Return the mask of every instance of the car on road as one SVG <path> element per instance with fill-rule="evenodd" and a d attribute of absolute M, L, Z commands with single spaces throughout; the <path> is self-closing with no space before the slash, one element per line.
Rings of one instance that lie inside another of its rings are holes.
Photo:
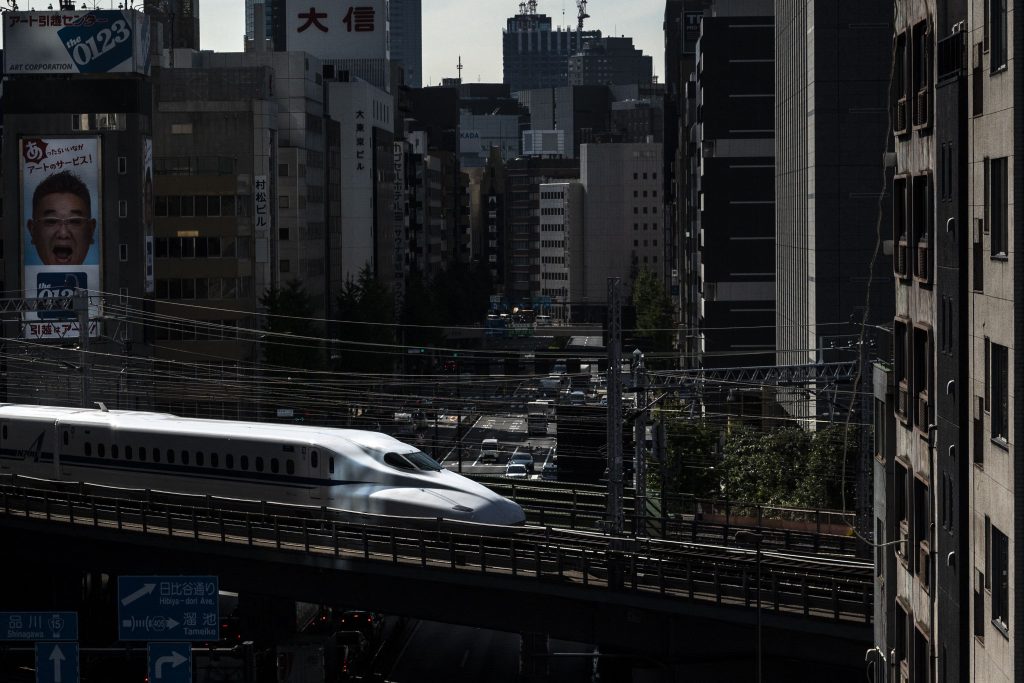
<path fill-rule="evenodd" d="M 509 464 L 522 464 L 531 474 L 534 470 L 534 461 L 533 457 L 530 453 L 522 452 L 517 452 L 509 459 Z"/>
<path fill-rule="evenodd" d="M 543 465 L 541 475 L 543 480 L 557 480 L 557 462 L 554 460 L 550 460 Z"/>
<path fill-rule="evenodd" d="M 505 477 L 511 478 L 526 479 L 529 474 L 525 465 L 518 463 L 510 462 L 506 468 Z"/>
<path fill-rule="evenodd" d="M 497 438 L 488 438 L 483 440 L 481 445 L 480 460 L 482 462 L 496 462 L 499 455 L 499 446 Z"/>
<path fill-rule="evenodd" d="M 586 396 L 584 392 L 580 390 L 574 390 L 569 393 L 568 397 L 568 401 L 570 405 L 584 405 L 586 401 Z"/>

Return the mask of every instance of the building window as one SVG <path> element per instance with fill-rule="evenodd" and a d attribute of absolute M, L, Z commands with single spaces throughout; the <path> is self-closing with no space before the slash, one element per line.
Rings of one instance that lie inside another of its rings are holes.
<path fill-rule="evenodd" d="M 287 259 L 280 259 L 280 273 L 290 273 L 290 261 Z"/>
<path fill-rule="evenodd" d="M 123 156 L 118 156 L 118 173 L 122 175 L 127 174 L 127 158 Z"/>
<path fill-rule="evenodd" d="M 290 204 L 288 195 L 279 195 L 279 208 L 289 208 Z"/>
<path fill-rule="evenodd" d="M 915 426 L 923 432 L 927 432 L 931 423 L 931 409 L 930 398 L 934 396 L 932 389 L 933 341 L 931 332 L 928 328 L 915 327 L 913 331 L 913 398 L 916 402 L 913 408 Z"/>
<path fill-rule="evenodd" d="M 290 238 L 290 228 L 279 228 L 279 241 L 288 241 Z"/>
<path fill-rule="evenodd" d="M 1008 190 L 1007 157 L 990 159 L 989 178 L 989 227 L 991 234 L 991 254 L 993 258 L 1006 258 L 1008 251 Z"/>
<path fill-rule="evenodd" d="M 908 224 L 907 177 L 898 177 L 893 179 L 893 266 L 894 272 L 897 276 L 904 277 L 908 276 Z"/>
<path fill-rule="evenodd" d="M 119 218 L 126 218 L 128 214 L 127 205 L 127 200 L 118 200 L 118 212 Z"/>
<path fill-rule="evenodd" d="M 992 621 L 1006 636 L 1008 632 L 1009 618 L 1009 577 L 1008 573 L 1009 561 L 1008 537 L 992 525 L 991 530 L 991 548 L 992 556 L 991 563 L 994 574 L 991 581 L 992 591 Z"/>
<path fill-rule="evenodd" d="M 933 194 L 931 174 L 913 176 L 912 197 L 913 204 L 912 209 L 912 252 L 914 276 L 919 280 L 925 282 L 931 282 L 931 246 L 934 241 L 934 234 L 932 202 Z"/>
<path fill-rule="evenodd" d="M 908 483 L 908 469 L 900 463 L 896 463 L 895 468 L 894 494 L 895 498 L 895 514 L 897 518 L 897 531 L 899 538 L 902 542 L 895 545 L 896 553 L 906 562 L 910 551 L 908 545 L 910 541 L 909 526 Z"/>
<path fill-rule="evenodd" d="M 894 325 L 894 360 L 895 380 L 897 384 L 897 400 L 894 407 L 896 413 L 904 422 L 908 421 L 911 414 L 910 394 L 908 326 L 905 320 L 895 320 Z"/>
<path fill-rule="evenodd" d="M 126 262 L 128 259 L 128 248 L 126 243 L 120 243 L 119 246 L 119 258 L 121 262 Z"/>
<path fill-rule="evenodd" d="M 171 124 L 171 135 L 191 135 L 193 132 L 193 128 L 192 123 L 180 123 L 176 124 Z"/>
<path fill-rule="evenodd" d="M 912 34 L 913 49 L 912 58 L 912 82 L 914 99 L 913 106 L 913 124 L 915 128 L 922 128 L 929 125 L 931 104 L 930 91 L 931 65 L 931 33 L 927 21 L 922 21 L 913 27 Z"/>
<path fill-rule="evenodd" d="M 989 9 L 989 33 L 990 67 L 992 72 L 1000 71 L 1007 66 L 1008 21 L 1007 0 L 987 0 L 991 3 Z"/>
<path fill-rule="evenodd" d="M 992 438 L 1005 442 L 1009 442 L 1008 367 L 1008 348 L 997 344 L 991 344 L 991 432 Z"/>

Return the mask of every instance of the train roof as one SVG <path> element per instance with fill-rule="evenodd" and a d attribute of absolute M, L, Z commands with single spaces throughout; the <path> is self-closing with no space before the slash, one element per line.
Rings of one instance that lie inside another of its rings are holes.
<path fill-rule="evenodd" d="M 260 441 L 285 442 L 308 445 L 330 446 L 340 440 L 363 447 L 388 451 L 407 451 L 416 449 L 384 433 L 368 431 L 297 425 L 179 417 L 169 413 L 15 404 L 0 404 L 0 419 L 17 419 L 58 420 L 80 425 L 108 426 L 117 429 L 129 429 L 141 432 L 183 434 L 197 436 L 215 436 L 222 439 L 240 439 Z"/>

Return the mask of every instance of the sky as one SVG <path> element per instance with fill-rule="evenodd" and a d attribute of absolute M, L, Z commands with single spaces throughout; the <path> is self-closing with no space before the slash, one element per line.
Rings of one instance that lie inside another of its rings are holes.
<path fill-rule="evenodd" d="M 422 0 L 423 22 L 423 85 L 438 85 L 442 78 L 457 76 L 456 66 L 460 55 L 464 66 L 463 79 L 468 82 L 502 82 L 501 34 L 507 18 L 518 13 L 519 0 Z M 587 10 L 591 17 L 584 26 L 589 30 L 597 29 L 607 36 L 630 35 L 638 48 L 653 58 L 655 74 L 662 80 L 664 68 L 662 24 L 665 0 L 589 0 Z M 244 29 L 244 0 L 199 0 L 200 14 L 201 48 L 218 51 L 242 51 Z M 538 12 L 552 17 L 554 24 L 576 26 L 576 0 L 538 0 Z"/>

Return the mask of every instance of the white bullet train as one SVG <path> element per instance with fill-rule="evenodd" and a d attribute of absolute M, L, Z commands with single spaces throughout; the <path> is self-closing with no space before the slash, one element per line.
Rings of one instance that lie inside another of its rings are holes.
<path fill-rule="evenodd" d="M 184 418 L 162 413 L 7 404 L 0 404 L 0 472 L 52 479 L 125 487 L 329 507 L 348 511 L 407 518 L 436 519 L 499 525 L 523 525 L 526 515 L 517 504 L 464 477 L 444 469 L 424 453 L 383 433 L 290 425 Z"/>

